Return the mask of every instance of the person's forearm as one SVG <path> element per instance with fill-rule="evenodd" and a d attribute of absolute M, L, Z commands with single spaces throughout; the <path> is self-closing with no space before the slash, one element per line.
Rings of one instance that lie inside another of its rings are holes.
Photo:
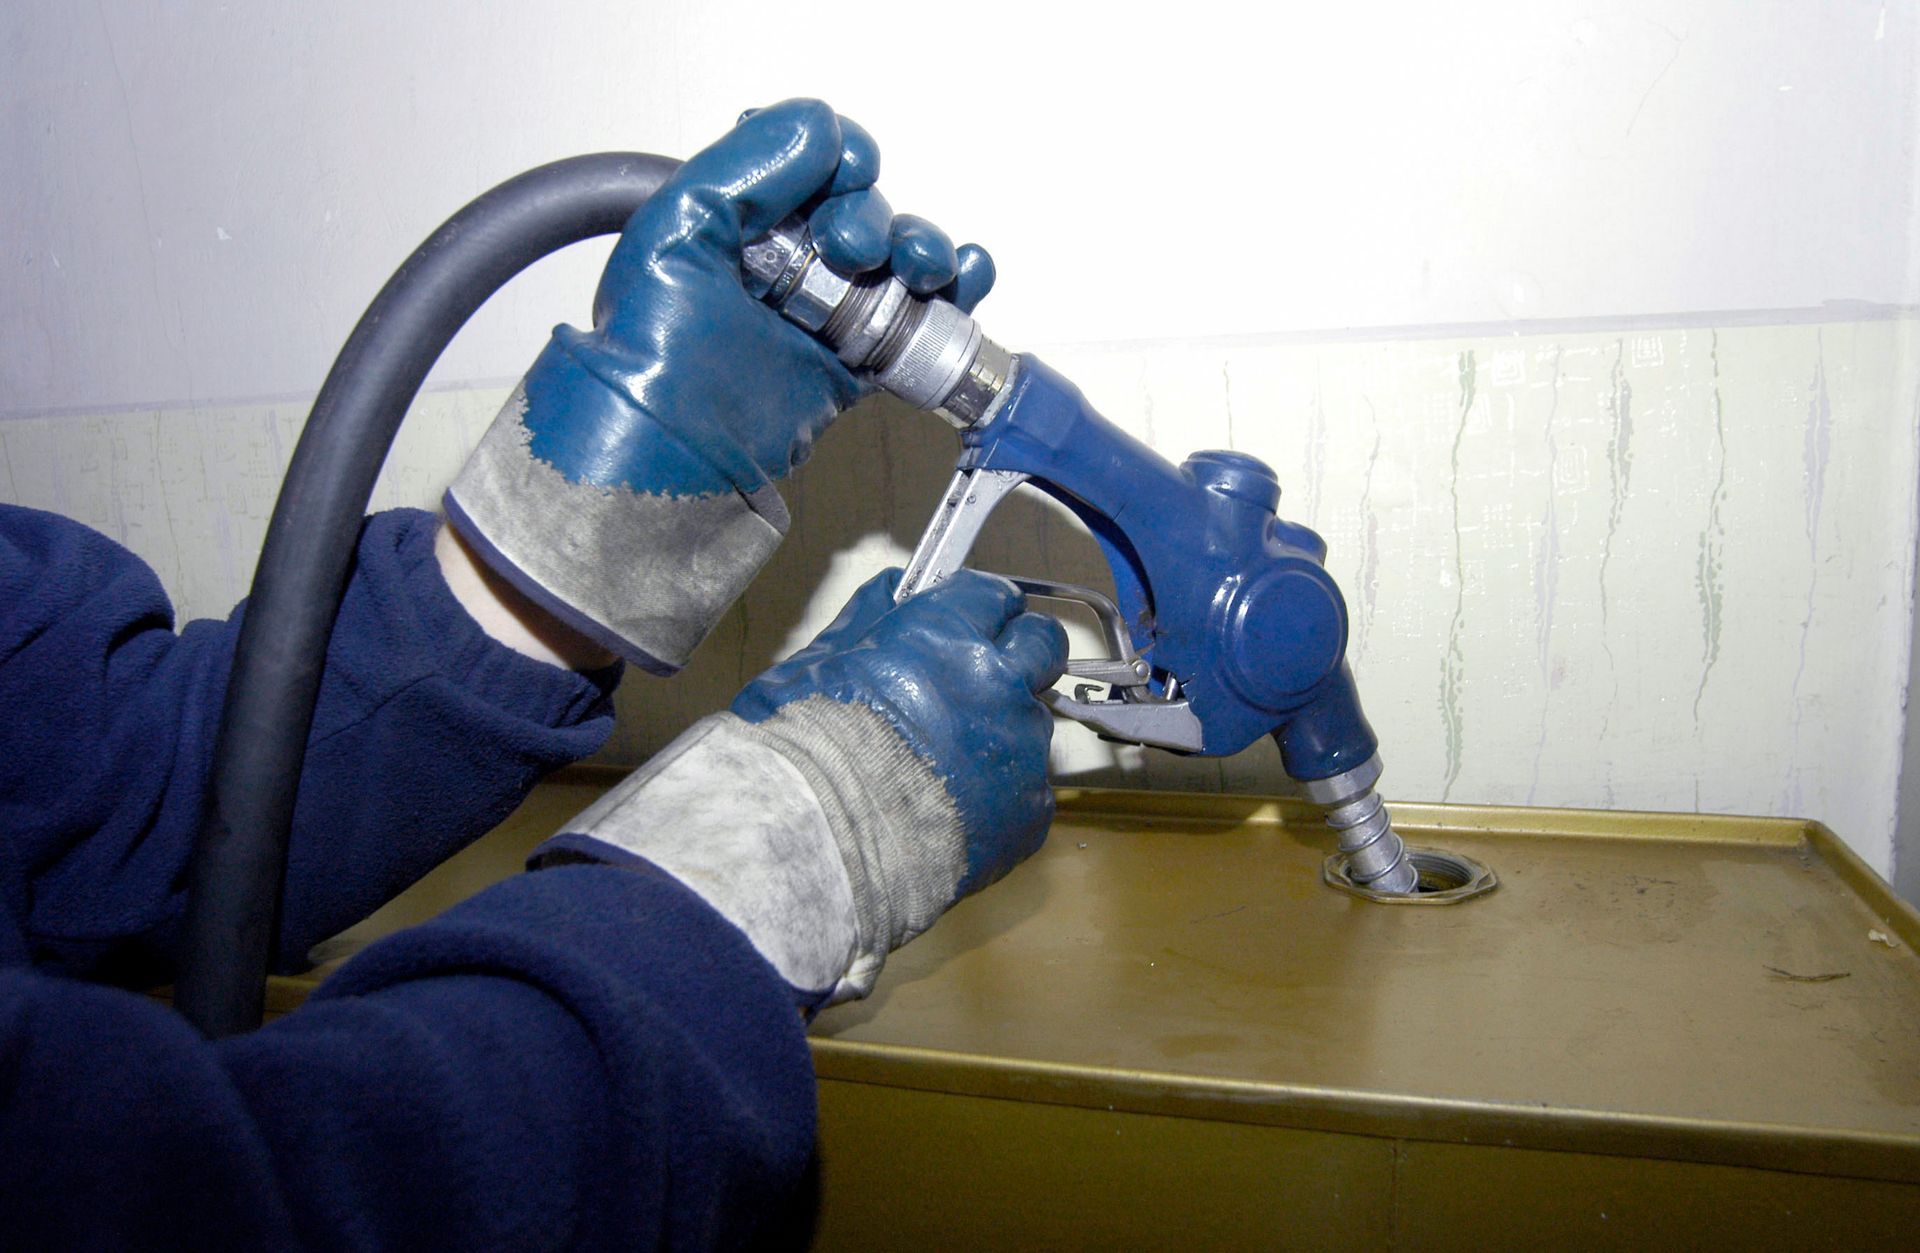
<path fill-rule="evenodd" d="M 477 558 L 458 531 L 442 522 L 435 539 L 435 558 L 453 596 L 490 637 L 521 654 L 578 672 L 599 669 L 613 664 L 615 654 L 572 629 L 533 602 Z"/>
<path fill-rule="evenodd" d="M 34 712 L 0 724 L 0 792 L 16 798 L 6 833 L 29 908 L 22 918 L 37 961 L 90 977 L 140 984 L 171 979 L 192 849 L 235 639 L 242 616 L 190 622 L 175 634 L 170 605 L 153 572 L 120 546 L 66 519 L 0 505 L 0 576 L 35 593 L 12 607 L 0 637 L 0 708 Z M 608 699 L 618 668 L 576 673 L 533 659 L 486 631 L 452 593 L 434 551 L 435 519 L 400 509 L 368 520 L 331 640 L 296 810 L 280 924 L 280 965 L 299 966 L 308 947 L 361 918 L 513 810 L 536 778 L 594 751 L 612 728 Z"/>
<path fill-rule="evenodd" d="M 570 867 L 513 877 L 428 923 L 385 939 L 351 961 L 301 1008 L 260 1030 L 211 1044 L 153 999 L 16 970 L 0 970 L 0 1046 L 15 1085 L 0 1110 L 0 1243 L 9 1248 L 195 1247 L 448 1249 L 738 1247 L 779 1235 L 802 1191 L 815 1134 L 812 1064 L 787 987 L 740 934 L 686 889 L 656 870 Z"/>

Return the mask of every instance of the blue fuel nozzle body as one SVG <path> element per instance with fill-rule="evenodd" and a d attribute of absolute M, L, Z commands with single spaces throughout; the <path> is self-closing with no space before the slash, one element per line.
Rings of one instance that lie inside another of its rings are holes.
<path fill-rule="evenodd" d="M 1073 384 L 1033 356 L 1021 356 L 1008 393 L 987 422 L 962 432 L 961 470 L 1014 471 L 1070 509 L 1093 533 L 1112 571 L 1118 604 L 1138 655 L 1148 660 L 1162 689 L 1171 679 L 1203 728 L 1202 756 L 1232 755 L 1265 734 L 1274 733 L 1290 776 L 1313 781 L 1364 765 L 1379 745 L 1362 712 L 1345 655 L 1349 624 L 1344 599 L 1323 565 L 1326 545 L 1315 532 L 1277 517 L 1280 486 L 1267 464 L 1237 451 L 1200 451 L 1176 466 L 1096 412 Z"/>
<path fill-rule="evenodd" d="M 1353 882 L 1387 894 L 1414 894 L 1417 875 L 1375 787 L 1381 771 L 1377 739 L 1362 712 L 1346 657 L 1348 622 L 1344 599 L 1324 568 L 1325 544 L 1314 531 L 1278 518 L 1279 484 L 1270 466 L 1231 450 L 1199 452 L 1177 467 L 1097 413 L 1068 380 L 1032 356 L 1015 356 L 984 336 L 971 317 L 946 302 L 915 295 L 890 275 L 842 276 L 823 266 L 801 222 L 790 221 L 745 249 L 745 288 L 832 346 L 846 366 L 908 403 L 939 415 L 962 433 L 954 479 L 902 575 L 898 595 L 914 595 L 960 569 L 988 514 L 1017 487 L 1030 484 L 1059 501 L 1085 523 L 1102 549 L 1114 578 L 1116 597 L 1041 579 L 1014 579 L 1031 595 L 1078 601 L 1100 618 L 1111 657 L 1068 661 L 1068 675 L 1094 682 L 1040 696 L 1052 709 L 1114 739 L 1204 756 L 1230 756 L 1271 733 L 1286 768 L 1339 834 L 1343 871 Z"/>

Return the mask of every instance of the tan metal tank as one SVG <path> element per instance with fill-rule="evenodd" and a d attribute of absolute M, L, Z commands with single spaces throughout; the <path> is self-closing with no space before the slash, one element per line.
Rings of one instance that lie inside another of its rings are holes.
<path fill-rule="evenodd" d="M 1378 905 L 1331 890 L 1321 879 L 1332 840 L 1308 806 L 1266 798 L 1066 790 L 1046 849 L 892 958 L 871 1000 L 825 1012 L 812 1028 L 821 1092 L 822 1203 L 817 1248 L 1083 1248 L 1920 1247 L 1920 918 L 1819 824 L 1785 820 L 1395 804 L 1396 824 L 1412 843 L 1441 846 L 1487 863 L 1501 880 L 1494 892 L 1450 907 Z M 574 770 L 545 785 L 507 824 L 329 948 L 332 959 L 518 869 L 523 853 L 617 776 Z M 311 980 L 278 980 L 271 999 L 281 1009 L 302 997 Z"/>

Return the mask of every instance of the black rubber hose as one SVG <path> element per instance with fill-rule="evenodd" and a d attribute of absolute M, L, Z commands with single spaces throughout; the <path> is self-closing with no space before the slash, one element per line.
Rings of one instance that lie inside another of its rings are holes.
<path fill-rule="evenodd" d="M 204 1034 L 217 1038 L 254 1028 L 261 1019 L 294 805 L 328 642 L 374 483 L 401 421 L 432 365 L 463 324 L 491 294 L 531 263 L 577 241 L 616 232 L 679 164 L 667 157 L 614 153 L 570 158 L 527 172 L 485 193 L 450 218 L 405 261 L 367 309 L 333 364 L 296 447 L 269 526 L 237 642 L 191 874 L 177 1006 Z"/>

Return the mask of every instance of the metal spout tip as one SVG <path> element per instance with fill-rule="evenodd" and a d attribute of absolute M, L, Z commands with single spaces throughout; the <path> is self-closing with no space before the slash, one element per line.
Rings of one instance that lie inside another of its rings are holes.
<path fill-rule="evenodd" d="M 1353 896 L 1380 903 L 1414 905 L 1447 905 L 1460 903 L 1492 892 L 1498 885 L 1497 876 L 1491 868 L 1475 859 L 1447 850 L 1406 846 L 1405 862 L 1413 868 L 1416 878 L 1412 891 L 1384 889 L 1372 883 L 1356 881 L 1351 874 L 1351 855 L 1342 851 L 1330 855 L 1323 864 L 1323 879 L 1329 886 Z"/>

